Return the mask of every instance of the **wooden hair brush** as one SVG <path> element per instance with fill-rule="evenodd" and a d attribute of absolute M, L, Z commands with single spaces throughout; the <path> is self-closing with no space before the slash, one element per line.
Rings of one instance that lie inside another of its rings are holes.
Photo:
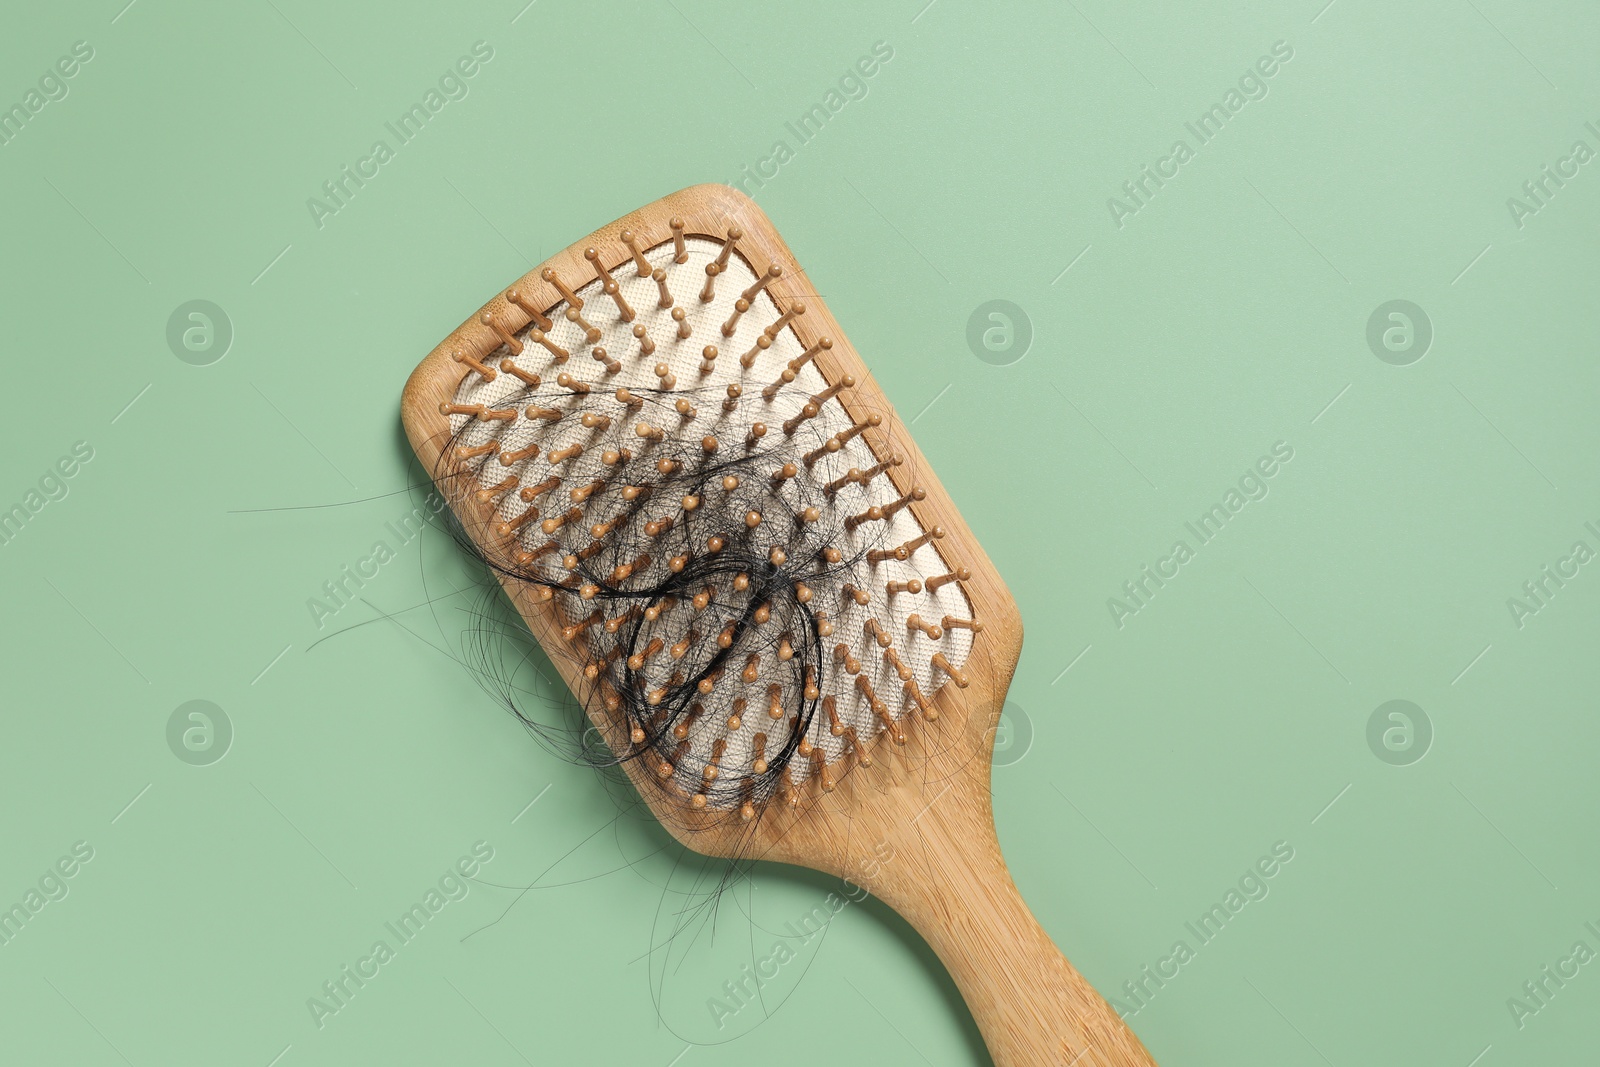
<path fill-rule="evenodd" d="M 467 544 L 485 560 L 658 819 L 687 847 L 710 856 L 767 859 L 807 866 L 861 884 L 902 915 L 932 946 L 963 993 L 996 1064 L 1128 1067 L 1152 1062 L 1135 1036 L 1058 951 L 1019 897 L 997 846 L 988 787 L 993 735 L 1022 644 L 1021 618 L 1007 589 L 861 360 L 763 212 L 740 192 L 705 184 L 673 194 L 599 230 L 518 279 L 455 330 L 414 371 L 403 394 L 402 417 L 412 446 L 460 521 Z"/>

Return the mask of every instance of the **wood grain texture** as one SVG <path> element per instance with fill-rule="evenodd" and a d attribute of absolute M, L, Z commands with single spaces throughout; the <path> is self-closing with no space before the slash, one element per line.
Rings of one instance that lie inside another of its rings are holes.
<path fill-rule="evenodd" d="M 551 266 L 573 287 L 593 276 L 583 249 L 597 247 L 607 268 L 631 259 L 618 234 L 629 228 L 644 250 L 673 240 L 668 219 L 682 217 L 687 235 L 720 240 L 730 223 L 745 231 L 737 249 L 758 275 L 777 262 L 786 272 L 768 288 L 781 310 L 803 299 L 808 312 L 794 323 L 804 343 L 831 336 L 834 346 L 815 361 L 829 384 L 850 373 L 858 384 L 839 395 L 852 418 L 878 413 L 884 421 L 865 435 L 878 457 L 900 452 L 906 462 L 888 473 L 900 493 L 922 485 L 928 497 L 910 506 L 925 530 L 942 525 L 948 536 L 934 543 L 946 563 L 971 568 L 965 590 L 983 627 L 965 667 L 969 688 L 946 684 L 929 697 L 939 717 L 903 719 L 908 743 L 896 747 L 882 733 L 871 746 L 872 766 L 850 766 L 831 793 L 809 780 L 796 807 L 775 799 L 749 824 L 722 812 L 694 812 L 682 791 L 662 784 L 640 760 L 623 765 L 660 822 L 685 846 L 707 855 L 767 859 L 812 868 L 859 883 L 901 914 L 935 949 L 965 998 L 996 1064 L 1131 1067 L 1154 1062 L 1130 1030 L 1058 951 L 1023 902 L 1008 873 L 995 834 L 988 786 L 994 733 L 1023 640 L 1020 616 L 1007 588 L 854 348 L 761 209 L 736 189 L 705 184 L 678 192 L 597 230 L 509 285 L 534 307 L 552 309 L 562 297 L 540 274 Z M 484 310 L 515 333 L 531 319 L 500 292 L 439 344 L 410 376 L 401 403 L 407 437 L 470 534 L 481 539 L 490 511 L 460 491 L 440 462 L 450 429 L 438 406 L 454 397 L 465 369 L 450 356 L 457 349 L 484 360 L 500 347 L 500 339 L 480 318 Z M 527 584 L 502 576 L 506 592 L 615 753 L 629 753 L 628 726 L 607 713 L 560 636 L 560 600 L 541 602 Z"/>

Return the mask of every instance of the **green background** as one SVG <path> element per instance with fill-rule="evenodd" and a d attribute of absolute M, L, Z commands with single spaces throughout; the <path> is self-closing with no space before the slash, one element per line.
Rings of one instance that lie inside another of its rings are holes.
<path fill-rule="evenodd" d="M 411 511 L 417 471 L 398 428 L 398 392 L 416 361 L 496 288 L 597 226 L 689 183 L 732 179 L 787 141 L 794 155 L 755 194 L 897 406 L 1019 601 L 1028 632 L 993 787 L 999 833 L 1022 893 L 1067 955 L 1108 995 L 1185 939 L 1197 955 L 1129 1020 L 1162 1064 L 1575 1063 L 1593 1051 L 1600 965 L 1587 965 L 1519 1028 L 1506 1002 L 1600 923 L 1595 771 L 1599 567 L 1585 567 L 1519 627 L 1506 601 L 1599 525 L 1595 271 L 1600 162 L 1586 165 L 1519 227 L 1505 202 L 1600 124 L 1600 10 L 1584 4 L 1298 2 L 751 5 L 722 0 L 586 5 L 560 0 L 385 4 L 97 2 L 8 10 L 0 44 L 0 105 L 9 106 L 80 39 L 95 55 L 0 153 L 7 389 L 0 437 L 0 509 L 21 503 L 78 440 L 95 454 L 0 552 L 4 639 L 0 903 L 19 902 L 57 858 L 85 840 L 95 855 L 0 953 L 0 1060 L 44 1064 L 986 1063 L 952 984 L 914 935 L 877 902 L 847 905 L 750 1006 L 717 1029 L 706 1002 L 840 887 L 817 875 L 764 867 L 707 903 L 721 868 L 683 854 L 597 773 L 551 755 L 483 694 L 458 663 L 476 577 L 440 530 L 401 547 L 384 526 Z M 306 1003 L 480 840 L 495 851 L 471 886 L 319 1029 Z M 316 226 L 306 204 L 480 39 L 494 58 L 335 215 Z M 1294 459 L 1121 628 L 1106 605 L 1280 440 Z M 1119 228 L 1107 205 L 1280 40 L 1294 52 L 1254 99 Z M 221 361 L 195 366 L 168 348 L 168 316 L 197 298 L 224 308 L 235 336 Z M 165 732 L 176 707 L 212 700 L 233 725 L 226 757 L 203 767 L 177 759 Z M 1434 334 L 1422 359 L 1394 366 L 1368 347 L 1368 317 L 1395 298 L 1421 306 Z M 1205 947 L 1185 929 L 1280 840 L 1295 858 Z M 894 57 L 805 145 L 786 129 L 881 40 Z M 399 556 L 319 630 L 306 601 L 382 538 Z M 1393 698 L 1421 706 L 1433 735 L 1385 761 L 1368 743 L 1368 717 Z M 976 358 L 967 319 L 991 298 L 1023 309 L 1032 346 Z"/>

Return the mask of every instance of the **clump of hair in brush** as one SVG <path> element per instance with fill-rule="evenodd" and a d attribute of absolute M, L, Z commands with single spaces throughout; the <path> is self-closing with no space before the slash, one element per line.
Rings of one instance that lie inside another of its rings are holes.
<path fill-rule="evenodd" d="M 481 355 L 457 352 L 465 372 L 453 400 L 440 406 L 449 423 L 435 479 L 456 507 L 459 541 L 535 603 L 554 602 L 562 647 L 545 649 L 582 681 L 581 700 L 600 703 L 628 741 L 615 759 L 643 761 L 649 777 L 693 809 L 752 818 L 775 795 L 797 805 L 805 788 L 830 789 L 849 766 L 869 764 L 880 735 L 902 743 L 908 715 L 937 716 L 930 697 L 946 681 L 961 685 L 976 623 L 961 583 L 967 573 L 940 555 L 941 528 L 923 528 L 911 506 L 926 494 L 905 476 L 901 457 L 853 392 L 854 378 L 829 366 L 830 339 L 807 327 L 802 300 L 775 301 L 769 287 L 784 274 L 782 264 L 752 265 L 732 228 L 718 239 L 686 235 L 676 219 L 649 248 L 629 230 L 618 235 L 622 247 L 585 251 L 594 277 L 575 290 L 552 269 L 543 276 L 561 300 L 543 307 L 515 289 L 481 323 L 498 347 Z"/>

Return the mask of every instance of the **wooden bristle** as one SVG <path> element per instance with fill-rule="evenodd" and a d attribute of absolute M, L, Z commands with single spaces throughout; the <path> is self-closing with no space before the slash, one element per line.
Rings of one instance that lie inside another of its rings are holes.
<path fill-rule="evenodd" d="M 620 285 L 614 280 L 609 280 L 604 284 L 603 291 L 612 298 L 618 309 L 619 315 L 622 321 L 632 323 L 636 316 L 631 307 L 626 301 L 621 292 Z"/>
<path fill-rule="evenodd" d="M 500 369 L 519 379 L 532 388 L 538 388 L 541 384 L 541 379 L 539 375 L 531 373 L 523 369 L 510 358 L 501 360 Z"/>
<path fill-rule="evenodd" d="M 753 301 L 756 295 L 777 279 L 782 276 L 783 270 L 781 265 L 775 263 L 770 265 L 766 273 L 741 293 L 741 299 L 747 302 Z"/>
<path fill-rule="evenodd" d="M 908 559 L 912 553 L 932 540 L 945 536 L 942 527 L 933 528 L 893 549 L 870 551 L 867 555 L 868 563 L 875 564 L 891 559 L 902 562 Z"/>
<path fill-rule="evenodd" d="M 509 467 L 537 456 L 542 448 L 536 443 L 514 452 L 505 452 L 500 455 L 500 461 L 503 466 Z"/>
<path fill-rule="evenodd" d="M 726 270 L 729 265 L 730 258 L 736 244 L 743 236 L 742 230 L 737 227 L 730 227 L 726 232 L 726 239 L 714 263 L 719 273 Z"/>
<path fill-rule="evenodd" d="M 634 324 L 632 331 L 633 335 L 639 343 L 639 355 L 648 356 L 654 353 L 657 348 L 648 336 L 646 328 L 643 324 Z"/>
<path fill-rule="evenodd" d="M 721 269 L 713 262 L 706 265 L 705 271 L 706 275 L 706 281 L 699 295 L 701 303 L 710 303 L 715 297 L 715 280 Z"/>
<path fill-rule="evenodd" d="M 552 328 L 552 321 L 534 306 L 519 289 L 514 288 L 507 291 L 505 295 L 507 300 L 521 309 L 529 316 L 530 322 L 541 330 L 548 331 Z"/>
<path fill-rule="evenodd" d="M 673 217 L 669 222 L 670 229 L 672 230 L 675 250 L 674 263 L 683 264 L 688 260 L 688 254 L 684 238 L 684 221 L 678 217 Z"/>
<path fill-rule="evenodd" d="M 620 241 L 627 247 L 635 263 L 637 271 L 637 277 L 642 278 L 651 276 L 652 268 L 638 246 L 636 235 L 630 230 L 623 230 L 619 236 Z"/>
<path fill-rule="evenodd" d="M 557 362 L 565 362 L 570 353 L 550 339 L 543 331 L 537 328 L 533 328 L 529 332 L 530 340 L 548 350 Z"/>
<path fill-rule="evenodd" d="M 833 343 L 831 339 L 825 336 L 820 338 L 799 356 L 789 362 L 788 369 L 797 371 L 821 353 L 830 350 Z"/>
<path fill-rule="evenodd" d="M 941 671 L 950 677 L 959 688 L 966 688 L 969 682 L 964 672 L 952 665 L 942 652 L 933 654 L 930 661 L 933 667 Z"/>
<path fill-rule="evenodd" d="M 480 321 L 491 329 L 503 345 L 510 349 L 514 356 L 523 353 L 523 344 L 513 335 L 489 312 L 485 310 L 480 317 Z"/>
<path fill-rule="evenodd" d="M 554 270 L 550 268 L 542 270 L 541 277 L 559 291 L 563 300 L 570 308 L 581 309 L 584 305 L 584 301 L 573 291 L 568 287 Z"/>
<path fill-rule="evenodd" d="M 764 329 L 763 333 L 774 340 L 788 324 L 805 313 L 806 307 L 803 302 L 796 302 L 787 310 L 782 313 L 777 320 Z"/>
<path fill-rule="evenodd" d="M 760 356 L 764 352 L 772 346 L 772 339 L 764 335 L 757 337 L 755 342 L 751 349 L 740 358 L 740 365 L 747 369 L 751 368 Z"/>
<path fill-rule="evenodd" d="M 463 350 L 458 349 L 453 352 L 452 357 L 455 362 L 465 365 L 477 373 L 485 381 L 493 381 L 498 373 L 494 369 L 484 364 Z"/>
<path fill-rule="evenodd" d="M 965 581 L 971 577 L 970 572 L 967 568 L 958 566 L 953 571 L 928 579 L 925 585 L 930 593 L 952 582 Z"/>
<path fill-rule="evenodd" d="M 597 248 L 590 247 L 585 249 L 584 256 L 596 273 L 596 278 L 603 284 L 615 285 L 615 281 L 605 266 Z"/>
<path fill-rule="evenodd" d="M 577 307 L 568 307 L 565 313 L 567 320 L 575 324 L 583 331 L 586 342 L 592 345 L 601 340 L 603 332 L 584 319 Z"/>

